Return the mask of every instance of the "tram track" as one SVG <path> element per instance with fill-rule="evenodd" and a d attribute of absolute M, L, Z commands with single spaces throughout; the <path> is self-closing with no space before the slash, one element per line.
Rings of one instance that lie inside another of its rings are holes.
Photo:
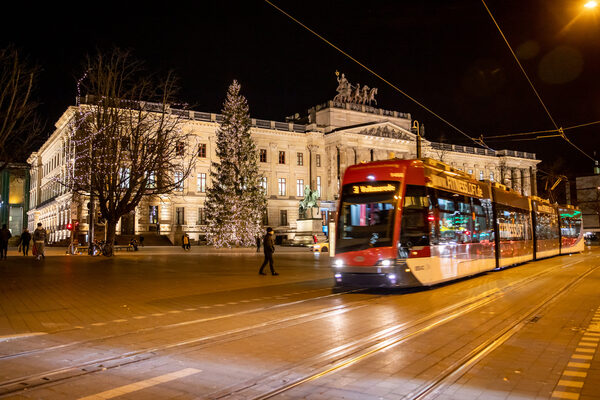
<path fill-rule="evenodd" d="M 285 379 L 290 383 L 281 386 L 276 390 L 254 397 L 258 398 L 269 398 L 358 362 L 371 355 L 406 341 L 423 333 L 494 301 L 511 292 L 520 288 L 553 271 L 582 262 L 577 261 L 564 265 L 558 265 L 514 282 L 500 289 L 493 289 L 411 321 L 381 329 L 366 337 L 352 341 L 314 357 L 306 359 L 296 365 L 292 366 L 291 370 L 305 368 L 308 364 L 315 373 L 295 380 Z M 5 381 L 0 383 L 0 397 L 85 375 L 144 361 L 161 356 L 162 351 L 198 348 L 260 334 L 269 330 L 280 329 L 333 315 L 353 311 L 363 307 L 384 296 L 378 296 L 367 300 L 361 300 L 348 304 L 291 316 L 284 320 L 271 321 L 218 333 L 124 353 L 110 357 L 103 357 L 74 365 L 38 373 Z M 272 309 L 346 294 L 337 293 L 324 296 L 213 317 L 139 330 L 57 346 L 53 349 L 38 349 L 36 355 L 47 351 L 64 349 L 64 346 L 73 346 L 98 342 L 157 329 L 173 328 Z M 259 377 L 209 395 L 209 398 L 221 399 L 236 395 L 255 386 L 258 381 L 265 381 Z M 270 382 L 284 374 L 290 376 L 290 366 L 286 367 L 280 371 L 269 371 Z M 4 359 L 32 355 L 32 351 L 3 357 Z"/>
<path fill-rule="evenodd" d="M 374 334 L 345 345 L 344 349 L 336 348 L 316 357 L 306 360 L 291 367 L 287 366 L 275 371 L 270 371 L 263 376 L 257 377 L 205 396 L 210 399 L 244 398 L 261 399 L 269 399 L 302 385 L 332 374 L 342 369 L 355 364 L 371 356 L 408 341 L 459 317 L 489 304 L 555 270 L 583 262 L 577 261 L 564 265 L 560 265 L 525 278 L 515 282 L 501 290 L 487 292 L 466 301 L 448 307 L 416 320 L 381 330 Z M 256 393 L 258 387 L 269 387 L 273 389 L 263 393 Z M 302 372 L 307 370 L 315 371 L 310 374 Z"/>

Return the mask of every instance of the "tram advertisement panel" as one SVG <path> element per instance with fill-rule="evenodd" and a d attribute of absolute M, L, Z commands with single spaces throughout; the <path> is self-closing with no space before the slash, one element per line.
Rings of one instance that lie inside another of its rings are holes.
<path fill-rule="evenodd" d="M 467 178 L 456 173 L 437 169 L 427 166 L 425 172 L 426 181 L 428 180 L 427 186 L 445 190 L 471 197 L 484 198 L 490 198 L 490 190 L 489 183 Z"/>
<path fill-rule="evenodd" d="M 582 212 L 577 208 L 570 206 L 560 206 L 559 208 L 561 247 L 561 254 L 566 254 L 576 252 L 580 252 L 584 250 L 584 246 L 582 224 Z"/>

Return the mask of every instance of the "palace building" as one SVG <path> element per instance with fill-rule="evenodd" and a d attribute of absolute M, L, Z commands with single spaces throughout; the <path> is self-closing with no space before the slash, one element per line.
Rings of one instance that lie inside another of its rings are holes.
<path fill-rule="evenodd" d="M 333 100 L 310 109 L 304 119 L 304 124 L 256 119 L 252 119 L 251 133 L 258 150 L 259 165 L 268 198 L 268 211 L 264 223 L 275 230 L 279 240 L 292 239 L 296 233 L 299 214 L 299 201 L 303 199 L 305 185 L 318 192 L 320 209 L 325 234 L 330 213 L 335 210 L 341 180 L 347 167 L 357 163 L 394 158 L 407 159 L 416 158 L 417 136 L 411 129 L 413 122 L 410 114 L 382 109 L 365 104 L 367 100 L 338 96 Z M 159 234 L 175 243 L 184 231 L 193 239 L 202 239 L 205 229 L 204 205 L 207 188 L 211 185 L 209 172 L 211 163 L 216 157 L 216 135 L 222 115 L 207 112 L 171 110 L 183 116 L 183 130 L 190 132 L 195 140 L 188 144 L 188 153 L 197 158 L 195 169 L 186 180 L 183 188 L 171 194 L 142 201 L 133 214 L 123 217 L 117 227 L 117 234 L 150 236 Z M 29 158 L 31 180 L 29 198 L 28 225 L 32 230 L 39 221 L 49 230 L 51 243 L 65 241 L 71 236 L 66 224 L 74 220 L 79 221 L 79 241 L 85 241 L 88 229 L 87 200 L 78 198 L 56 182 L 56 177 L 65 176 L 69 135 L 69 122 L 77 111 L 77 107 L 69 107 L 55 125 L 56 129 L 39 150 L 31 154 Z M 536 165 L 540 162 L 534 154 L 509 150 L 494 151 L 489 149 L 433 142 L 421 139 L 422 156 L 436 159 L 475 176 L 476 179 L 498 181 L 526 195 L 535 194 Z"/>

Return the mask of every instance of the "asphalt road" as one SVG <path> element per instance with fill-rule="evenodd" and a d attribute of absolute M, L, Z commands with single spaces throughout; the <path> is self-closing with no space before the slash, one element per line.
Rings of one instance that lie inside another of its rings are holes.
<path fill-rule="evenodd" d="M 42 399 L 257 399 L 261 398 L 356 399 L 530 399 L 545 398 L 600 399 L 600 357 L 596 351 L 600 336 L 600 251 L 585 250 L 584 254 L 556 257 L 478 276 L 429 289 L 415 290 L 333 292 L 328 254 L 314 254 L 302 249 L 278 249 L 275 255 L 276 276 L 257 274 L 263 256 L 252 251 L 214 251 L 198 248 L 187 254 L 177 248 L 146 248 L 136 253 L 121 253 L 113 258 L 62 255 L 61 250 L 52 250 L 44 262 L 9 254 L 9 260 L 0 262 L 0 397 Z"/>

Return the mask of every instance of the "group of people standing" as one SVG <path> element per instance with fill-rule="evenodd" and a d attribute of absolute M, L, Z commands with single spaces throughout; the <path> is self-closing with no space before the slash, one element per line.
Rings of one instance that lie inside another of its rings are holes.
<path fill-rule="evenodd" d="M 47 231 L 43 228 L 41 223 L 37 223 L 37 228 L 34 230 L 33 237 L 26 227 L 21 234 L 17 244 L 22 252 L 24 256 L 28 256 L 31 242 L 33 239 L 33 249 L 32 247 L 33 254 L 38 260 L 45 257 L 45 246 L 47 242 Z M 7 259 L 8 242 L 12 235 L 6 224 L 3 224 L 2 228 L 0 231 L 0 259 Z"/>

